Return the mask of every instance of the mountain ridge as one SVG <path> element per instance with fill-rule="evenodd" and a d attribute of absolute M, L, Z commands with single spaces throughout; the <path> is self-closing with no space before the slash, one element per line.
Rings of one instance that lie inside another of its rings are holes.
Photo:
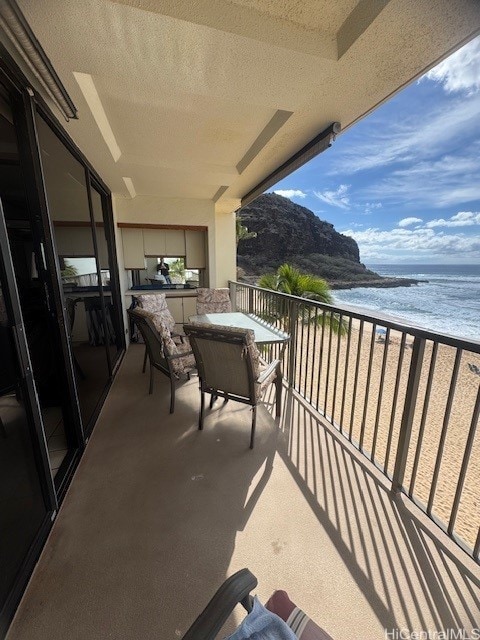
<path fill-rule="evenodd" d="M 411 279 L 382 277 L 361 263 L 358 245 L 354 239 L 336 231 L 332 224 L 321 219 L 310 210 L 278 194 L 268 193 L 260 196 L 236 213 L 248 231 L 256 233 L 256 237 L 240 240 L 237 249 L 237 265 L 239 269 L 239 278 L 246 281 L 255 282 L 262 274 L 274 272 L 281 264 L 288 262 L 302 271 L 324 278 L 332 288 L 409 286 L 419 282 Z"/>

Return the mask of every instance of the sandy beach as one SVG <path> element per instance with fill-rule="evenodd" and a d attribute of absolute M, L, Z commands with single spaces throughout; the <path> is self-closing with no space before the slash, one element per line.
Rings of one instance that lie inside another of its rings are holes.
<path fill-rule="evenodd" d="M 412 351 L 413 336 L 407 335 L 402 346 L 402 333 L 391 331 L 389 343 L 382 342 L 377 334 L 372 334 L 372 325 L 365 322 L 359 348 L 360 322 L 354 319 L 350 336 L 349 357 L 347 358 L 348 335 L 339 337 L 326 328 L 323 334 L 320 328 L 315 341 L 313 328 L 298 323 L 299 338 L 296 369 L 296 387 L 323 413 L 338 426 L 341 422 L 344 431 L 350 432 L 354 442 L 359 443 L 363 429 L 362 448 L 370 457 L 375 437 L 375 460 L 392 475 L 394 466 Z M 432 514 L 448 524 L 480 381 L 480 376 L 470 370 L 469 363 L 480 367 L 480 354 L 464 351 L 461 358 L 432 510 Z M 424 430 L 413 494 L 420 503 L 427 504 L 436 462 L 456 353 L 455 348 L 439 343 L 431 386 L 430 398 L 424 419 Z M 480 434 L 476 433 L 454 531 L 472 548 L 475 544 L 480 522 L 480 464 Z M 433 349 L 433 342 L 427 340 L 425 348 L 404 485 L 408 489 L 410 485 L 419 435 Z M 385 358 L 385 370 L 382 393 L 380 393 L 382 366 Z"/>

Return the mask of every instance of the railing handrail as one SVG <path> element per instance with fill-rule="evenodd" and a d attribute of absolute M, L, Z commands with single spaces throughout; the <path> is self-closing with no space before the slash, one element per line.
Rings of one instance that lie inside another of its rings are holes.
<path fill-rule="evenodd" d="M 306 298 L 284 293 L 237 281 L 229 281 L 229 285 L 241 286 L 250 289 L 264 291 L 290 301 L 297 301 L 304 304 L 307 302 L 313 306 L 326 311 L 350 316 L 356 319 L 361 320 L 402 332 L 417 337 L 480 354 L 480 341 L 473 340 L 436 332 L 393 320 L 386 316 L 384 316 L 380 313 L 368 314 L 358 311 L 348 305 L 333 305 Z"/>

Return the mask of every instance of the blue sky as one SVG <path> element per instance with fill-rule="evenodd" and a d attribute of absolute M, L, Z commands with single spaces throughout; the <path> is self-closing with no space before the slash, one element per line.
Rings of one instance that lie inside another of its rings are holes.
<path fill-rule="evenodd" d="M 270 189 L 310 209 L 322 219 L 333 223 L 337 230 L 352 237 L 358 242 L 362 261 L 368 264 L 383 263 L 480 263 L 480 36 L 462 48 L 367 117 L 340 135 L 331 148 Z"/>

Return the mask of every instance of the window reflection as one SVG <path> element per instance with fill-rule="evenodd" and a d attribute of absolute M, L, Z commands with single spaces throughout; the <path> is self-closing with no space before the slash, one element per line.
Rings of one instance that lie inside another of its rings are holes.
<path fill-rule="evenodd" d="M 81 164 L 75 159 L 41 117 L 37 117 L 37 123 L 50 217 L 52 221 L 61 274 L 77 384 L 77 388 L 84 427 L 88 430 L 92 425 L 92 417 L 109 381 L 110 371 L 106 348 L 111 338 L 108 322 L 105 316 L 101 294 L 102 280 L 109 280 L 108 268 L 101 269 L 95 251 L 93 228 L 91 223 L 85 172 Z"/>

